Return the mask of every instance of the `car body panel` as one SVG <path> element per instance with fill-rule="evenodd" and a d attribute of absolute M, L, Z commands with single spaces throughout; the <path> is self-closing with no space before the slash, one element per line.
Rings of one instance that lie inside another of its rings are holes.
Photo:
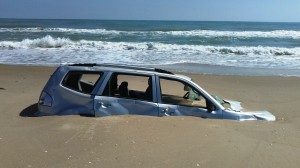
<path fill-rule="evenodd" d="M 77 92 L 61 85 L 61 83 L 65 76 L 70 70 L 68 67 L 62 66 L 61 65 L 54 73 L 50 78 L 43 90 L 45 92 L 51 95 L 53 102 L 51 107 L 46 106 L 38 105 L 39 110 L 37 114 L 38 115 L 65 115 L 80 114 L 93 115 L 94 113 L 93 105 L 94 101 L 94 96 Z M 93 70 L 87 69 L 82 69 L 76 68 L 81 71 L 87 70 L 93 72 Z M 101 82 L 99 82 L 99 85 L 101 85 Z"/>
<path fill-rule="evenodd" d="M 223 119 L 222 112 L 223 111 L 216 111 L 208 112 L 208 110 L 207 109 L 194 107 L 177 105 L 165 104 L 159 104 L 159 110 L 160 116 L 192 116 L 204 118 L 219 119 Z"/>
<path fill-rule="evenodd" d="M 100 96 L 96 96 L 94 100 L 94 104 L 95 116 L 102 116 L 117 115 L 134 114 L 139 115 L 143 115 L 158 116 L 158 107 L 157 103 L 150 102 L 131 99 L 120 98 L 112 97 Z"/>

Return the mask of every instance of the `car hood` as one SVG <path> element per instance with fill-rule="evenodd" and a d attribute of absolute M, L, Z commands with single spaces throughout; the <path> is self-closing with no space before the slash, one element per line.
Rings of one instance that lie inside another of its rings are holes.
<path fill-rule="evenodd" d="M 242 111 L 243 109 L 242 105 L 241 107 L 241 102 L 230 100 L 225 100 L 223 101 L 230 104 L 230 108 L 227 109 L 232 111 L 240 113 L 242 115 L 239 115 L 240 117 L 239 121 L 240 120 L 258 120 L 275 121 L 276 119 L 276 117 L 272 114 L 269 112 L 264 110 L 262 111 Z"/>

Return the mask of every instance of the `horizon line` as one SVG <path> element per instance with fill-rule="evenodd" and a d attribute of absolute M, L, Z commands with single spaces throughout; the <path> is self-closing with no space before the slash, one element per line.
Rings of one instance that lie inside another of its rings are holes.
<path fill-rule="evenodd" d="M 158 21 L 175 22 L 256 22 L 273 23 L 300 23 L 300 21 L 252 21 L 234 20 L 181 20 L 165 19 L 160 20 L 148 19 L 95 19 L 89 18 L 91 19 L 83 18 L 10 18 L 0 17 L 0 19 L 7 19 L 24 20 L 92 20 L 97 21 L 95 20 L 117 21 Z"/>

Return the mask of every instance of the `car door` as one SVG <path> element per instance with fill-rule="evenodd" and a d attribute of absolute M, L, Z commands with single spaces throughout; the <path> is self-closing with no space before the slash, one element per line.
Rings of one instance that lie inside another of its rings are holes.
<path fill-rule="evenodd" d="M 159 85 L 160 87 L 158 95 L 159 95 L 159 110 L 160 116 L 195 116 L 205 118 L 222 118 L 222 113 L 214 109 L 214 106 L 210 100 L 200 91 L 190 83 L 179 79 L 164 77 L 157 77 L 157 81 L 159 81 Z"/>
<path fill-rule="evenodd" d="M 158 116 L 158 106 L 156 96 L 156 91 L 155 82 L 155 78 L 150 75 L 141 75 L 126 73 L 111 73 L 108 78 L 101 94 L 95 96 L 94 102 L 94 106 L 95 116 L 102 116 L 117 115 L 132 114 L 143 115 Z"/>

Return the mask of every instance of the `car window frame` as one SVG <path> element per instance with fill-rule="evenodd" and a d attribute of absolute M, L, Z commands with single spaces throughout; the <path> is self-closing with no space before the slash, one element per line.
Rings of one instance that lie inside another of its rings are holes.
<path fill-rule="evenodd" d="M 157 88 L 156 86 L 155 75 L 151 73 L 143 73 L 129 72 L 111 71 L 107 73 L 105 79 L 104 78 L 101 86 L 99 90 L 96 94 L 96 96 L 112 97 L 113 98 L 125 99 L 139 101 L 149 102 L 153 103 L 157 103 Z M 152 81 L 152 101 L 147 100 L 143 99 L 134 98 L 126 97 L 119 97 L 115 96 L 103 95 L 106 87 L 108 83 L 109 83 L 111 78 L 114 74 L 123 75 L 138 76 L 147 77 L 151 77 Z"/>
<path fill-rule="evenodd" d="M 188 84 L 191 88 L 198 92 L 205 100 L 205 101 L 209 101 L 209 104 L 210 103 L 214 104 L 208 97 L 190 82 L 184 79 L 180 79 L 176 77 L 164 76 L 160 76 L 160 75 L 156 77 L 157 85 L 157 91 L 160 93 L 157 93 L 158 97 L 158 103 L 161 104 L 165 104 L 179 106 L 189 107 L 193 108 L 197 108 L 208 109 L 207 105 L 206 106 L 206 108 L 199 106 L 192 106 L 180 104 L 175 104 L 163 103 L 162 98 L 161 82 L 160 81 L 161 78 L 166 80 L 170 80 L 180 82 L 184 84 Z M 208 103 L 208 102 L 206 102 L 206 105 Z"/>
<path fill-rule="evenodd" d="M 88 96 L 94 95 L 94 93 L 99 83 L 101 83 L 101 82 L 105 77 L 104 72 L 102 71 L 93 71 L 77 70 L 69 70 L 63 77 L 61 81 L 60 82 L 60 86 L 71 91 L 76 93 L 86 95 L 90 95 Z M 94 84 L 91 92 L 90 93 L 84 92 L 77 90 L 71 88 L 64 85 L 64 83 L 69 74 L 74 73 L 74 72 L 78 73 L 87 74 L 95 74 L 100 75 L 96 82 Z"/>

